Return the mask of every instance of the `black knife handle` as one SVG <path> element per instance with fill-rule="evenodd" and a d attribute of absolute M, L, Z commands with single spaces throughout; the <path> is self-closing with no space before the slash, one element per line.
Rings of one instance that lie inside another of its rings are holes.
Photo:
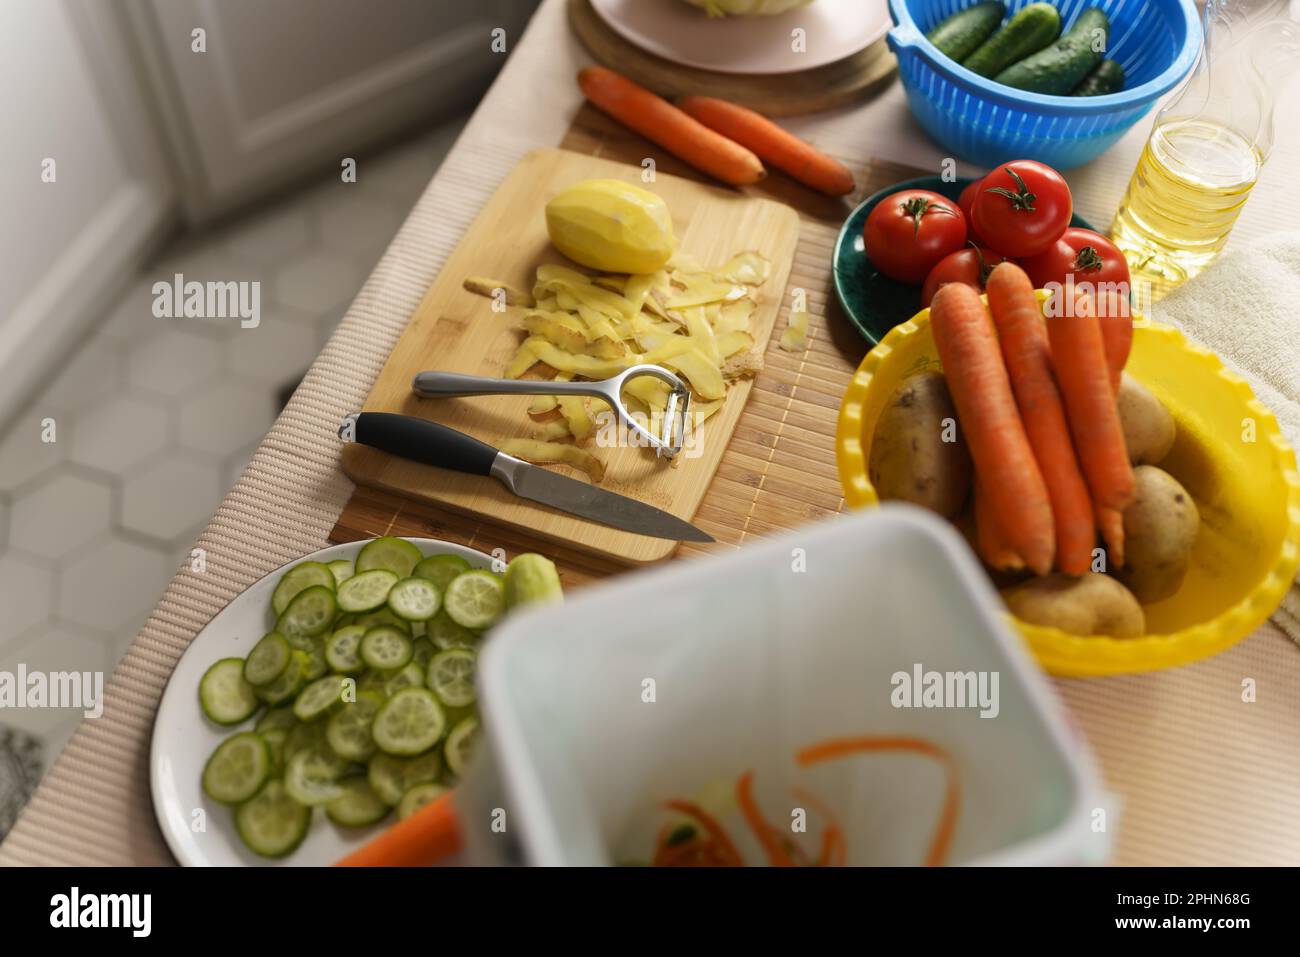
<path fill-rule="evenodd" d="M 499 450 L 470 436 L 442 424 L 410 416 L 388 413 L 361 413 L 356 415 L 353 434 L 356 442 L 416 462 L 476 475 L 489 475 Z"/>

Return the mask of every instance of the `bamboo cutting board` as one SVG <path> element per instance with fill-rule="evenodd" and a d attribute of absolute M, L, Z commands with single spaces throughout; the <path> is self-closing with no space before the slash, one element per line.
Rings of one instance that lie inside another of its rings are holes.
<path fill-rule="evenodd" d="M 530 437 L 537 426 L 527 413 L 529 397 L 501 396 L 458 399 L 423 399 L 410 393 L 411 378 L 422 370 L 439 370 L 497 377 L 506 368 L 523 336 L 516 309 L 494 313 L 491 301 L 461 288 L 466 276 L 482 276 L 523 289 L 531 289 L 538 264 L 567 261 L 551 248 L 544 223 L 544 204 L 561 188 L 590 178 L 617 178 L 644 185 L 663 197 L 671 212 L 680 248 L 707 266 L 720 265 L 737 252 L 755 249 L 772 263 L 771 275 L 759 290 L 750 326 L 758 348 L 764 348 L 775 324 L 800 229 L 797 213 L 782 204 L 660 173 L 649 185 L 641 182 L 642 168 L 562 150 L 549 149 L 530 152 L 498 188 L 448 261 L 407 326 L 370 393 L 363 411 L 403 413 L 436 420 L 496 446 L 508 439 Z M 343 452 L 343 470 L 358 484 L 385 490 L 514 527 L 618 561 L 645 562 L 666 558 L 678 543 L 614 530 L 513 496 L 493 479 L 461 474 L 414 463 L 358 445 L 348 445 Z M 690 521 L 709 485 L 753 384 L 743 379 L 731 385 L 723 408 L 699 429 L 698 447 L 671 466 L 646 449 L 587 446 L 607 464 L 602 487 L 641 500 Z M 585 479 L 584 475 L 563 465 L 547 467 Z"/>

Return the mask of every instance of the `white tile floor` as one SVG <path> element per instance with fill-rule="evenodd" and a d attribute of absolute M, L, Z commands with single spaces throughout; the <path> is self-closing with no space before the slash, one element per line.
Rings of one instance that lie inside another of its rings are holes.
<path fill-rule="evenodd" d="M 0 434 L 0 670 L 14 671 L 21 661 L 31 670 L 112 670 L 138 631 L 192 541 L 235 480 L 279 411 L 277 395 L 306 369 L 445 156 L 464 122 L 458 119 L 359 163 L 355 185 L 330 178 L 213 231 L 180 240 L 133 280 L 122 299 L 110 307 L 53 379 Z M 195 280 L 261 280 L 261 324 L 242 330 L 237 321 L 164 321 L 153 317 L 151 285 L 177 272 Z M 77 725 L 79 711 L 6 711 L 0 724 L 38 737 L 47 768 Z M 55 443 L 41 441 L 42 419 L 56 420 Z"/>

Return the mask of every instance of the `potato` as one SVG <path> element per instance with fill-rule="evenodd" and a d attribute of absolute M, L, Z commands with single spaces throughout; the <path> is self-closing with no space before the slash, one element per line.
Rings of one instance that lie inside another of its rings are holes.
<path fill-rule="evenodd" d="M 882 499 L 906 501 L 925 507 L 947 518 L 955 516 L 961 509 L 969 494 L 972 468 L 969 452 L 956 422 L 956 413 L 943 374 L 936 372 L 923 372 L 907 378 L 890 399 L 877 423 L 869 458 L 869 478 Z"/>
<path fill-rule="evenodd" d="M 1124 511 L 1125 565 L 1113 571 L 1143 604 L 1166 599 L 1177 592 L 1185 575 L 1199 527 L 1199 512 L 1190 494 L 1167 472 L 1150 465 L 1142 465 L 1134 469 L 1136 493 L 1133 503 Z"/>
<path fill-rule="evenodd" d="M 1125 371 L 1122 375 L 1117 399 L 1119 415 L 1130 460 L 1134 465 L 1158 463 L 1168 455 L 1175 441 L 1175 424 L 1172 416 L 1158 398 Z"/>
<path fill-rule="evenodd" d="M 1070 634 L 1084 636 L 1103 635 L 1119 638 L 1137 637 L 1145 633 L 1145 618 L 1137 599 L 1122 585 L 1114 579 L 1099 573 L 1087 573 L 1077 578 L 1061 574 L 1034 579 L 1004 590 L 1002 596 L 1011 612 L 1019 619 L 1032 624 L 1058 628 Z"/>

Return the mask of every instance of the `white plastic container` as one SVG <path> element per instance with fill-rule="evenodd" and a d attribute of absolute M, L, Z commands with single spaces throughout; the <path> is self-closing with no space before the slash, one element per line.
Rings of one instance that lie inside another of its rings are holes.
<path fill-rule="evenodd" d="M 771 823 L 787 829 L 805 803 L 790 795 L 800 785 L 834 809 L 846 833 L 849 864 L 911 865 L 923 862 L 945 795 L 941 765 L 907 754 L 861 755 L 806 769 L 795 767 L 793 754 L 808 745 L 838 736 L 924 736 L 954 755 L 961 801 L 948 863 L 1050 865 L 1095 861 L 1107 839 L 1092 832 L 1093 810 L 1102 803 L 1091 758 L 1067 726 L 1045 680 L 1003 620 L 996 596 L 961 539 L 945 524 L 915 508 L 887 507 L 826 522 L 716 558 L 684 561 L 629 575 L 508 621 L 491 639 L 480 661 L 480 699 L 486 733 L 457 801 L 471 861 L 589 866 L 649 859 L 670 798 L 700 799 L 719 815 L 750 863 L 764 862 L 729 796 L 742 772 L 755 770 L 755 793 Z M 912 674 L 984 672 L 988 718 L 977 707 L 900 707 L 900 673 Z M 815 852 L 820 823 L 811 812 L 803 841 Z"/>

